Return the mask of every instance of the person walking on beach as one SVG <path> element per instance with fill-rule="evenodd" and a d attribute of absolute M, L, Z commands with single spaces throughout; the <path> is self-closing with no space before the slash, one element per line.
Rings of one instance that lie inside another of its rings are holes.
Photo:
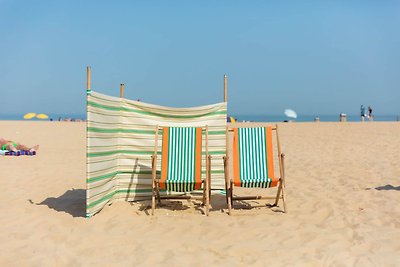
<path fill-rule="evenodd" d="M 36 145 L 32 147 L 28 147 L 25 145 L 9 140 L 3 139 L 5 138 L 0 138 L 0 146 L 1 150 L 6 150 L 16 152 L 19 150 L 24 150 L 32 152 L 37 151 L 39 147 L 39 145 Z"/>
<path fill-rule="evenodd" d="M 365 114 L 366 116 L 365 112 L 365 108 L 362 104 L 360 109 L 361 113 L 361 119 L 363 123 L 365 119 Z"/>
<path fill-rule="evenodd" d="M 368 117 L 369 121 L 372 121 L 373 119 L 372 110 L 371 106 L 368 106 Z"/>

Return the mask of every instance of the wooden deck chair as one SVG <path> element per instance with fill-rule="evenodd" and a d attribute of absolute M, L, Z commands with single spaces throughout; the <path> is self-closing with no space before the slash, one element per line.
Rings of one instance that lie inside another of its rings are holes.
<path fill-rule="evenodd" d="M 152 157 L 152 216 L 156 207 L 156 200 L 160 204 L 161 199 L 198 199 L 199 197 L 186 194 L 195 190 L 203 189 L 203 195 L 201 198 L 205 207 L 205 213 L 208 217 L 209 212 L 210 192 L 210 179 L 211 157 L 208 153 L 208 125 L 203 128 L 185 127 L 162 127 L 156 126 L 156 134 L 154 155 Z M 162 132 L 161 171 L 161 175 L 157 179 L 157 161 L 158 139 L 159 132 Z M 180 195 L 172 195 L 160 196 L 160 189 L 166 190 L 170 192 L 180 192 L 185 193 Z M 202 155 L 205 154 L 206 169 L 205 179 L 202 174 Z M 202 139 L 205 134 L 205 153 L 202 150 Z"/>
<path fill-rule="evenodd" d="M 285 184 L 284 155 L 281 151 L 278 132 L 278 127 L 276 124 L 275 127 L 241 127 L 228 129 L 228 135 L 233 132 L 233 143 L 231 146 L 232 161 L 225 157 L 224 162 L 227 195 L 228 210 L 230 215 L 232 212 L 233 200 L 269 199 L 275 199 L 275 203 L 271 206 L 277 206 L 280 198 L 283 202 L 283 212 L 286 212 L 286 208 L 284 190 Z M 250 196 L 235 196 L 233 192 L 235 186 L 239 187 L 262 188 L 266 188 L 278 186 L 276 197 Z M 280 177 L 275 177 L 274 168 L 272 131 L 276 131 L 276 141 L 279 158 Z M 229 176 L 229 169 L 233 169 L 233 173 L 232 177 Z M 233 162 L 233 166 L 229 168 L 229 162 Z"/>

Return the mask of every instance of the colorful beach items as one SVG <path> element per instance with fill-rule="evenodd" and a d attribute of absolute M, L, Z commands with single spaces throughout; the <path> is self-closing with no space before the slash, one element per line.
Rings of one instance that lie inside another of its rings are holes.
<path fill-rule="evenodd" d="M 284 156 L 280 150 L 278 131 L 278 125 L 274 127 L 256 127 L 252 128 L 248 127 L 234 128 L 229 130 L 233 133 L 232 156 L 232 168 L 233 170 L 232 177 L 229 176 L 229 160 L 225 157 L 225 168 L 227 195 L 228 209 L 230 215 L 234 200 L 241 200 L 260 199 L 265 198 L 269 199 L 272 197 L 254 196 L 244 196 L 238 197 L 234 196 L 233 191 L 234 187 L 265 188 L 279 186 L 277 194 L 275 198 L 275 207 L 278 203 L 279 199 L 283 199 L 284 211 L 286 210 L 284 199 Z M 273 144 L 272 131 L 276 131 L 276 141 L 279 159 L 280 178 L 275 177 L 273 150 Z"/>
<path fill-rule="evenodd" d="M 36 115 L 36 113 L 34 113 L 30 112 L 32 113 L 27 113 L 22 117 L 27 120 L 30 119 L 34 118 Z"/>
<path fill-rule="evenodd" d="M 21 156 L 25 155 L 28 156 L 32 156 L 36 155 L 36 151 L 23 150 L 19 150 L 15 152 L 14 151 L 2 150 L 0 151 L 0 155 L 9 156 Z"/>
<path fill-rule="evenodd" d="M 158 136 L 156 133 L 155 148 L 155 153 L 153 157 L 152 171 L 153 177 L 152 182 L 153 186 L 152 203 L 152 214 L 154 214 L 156 200 L 160 203 L 160 189 L 175 192 L 192 192 L 203 188 L 203 195 L 201 198 L 206 208 L 205 214 L 208 215 L 209 211 L 210 181 L 210 171 L 211 159 L 208 154 L 208 126 L 204 128 L 196 127 L 165 127 L 161 128 L 162 132 L 161 174 L 160 180 L 156 177 L 157 167 Z M 202 175 L 202 169 L 203 153 L 204 155 L 204 162 L 206 162 L 206 168 L 205 175 Z M 176 196 L 168 194 L 168 196 L 163 195 L 163 199 L 167 198 L 172 199 Z M 185 195 L 185 198 L 193 199 L 197 197 L 190 195 Z M 204 147 L 203 150 L 203 137 L 205 137 Z M 156 127 L 157 134 L 160 127 Z M 181 194 L 178 198 L 182 199 Z"/>
<path fill-rule="evenodd" d="M 224 170 L 222 158 L 226 152 L 226 103 L 219 103 L 210 105 L 188 108 L 175 108 L 160 106 L 118 97 L 112 97 L 92 91 L 87 96 L 87 177 L 86 181 L 87 187 L 87 216 L 89 217 L 97 213 L 106 205 L 115 201 L 128 201 L 148 199 L 152 198 L 152 161 L 151 157 L 154 153 L 156 126 L 161 125 L 165 127 L 203 127 L 208 124 L 209 143 L 209 154 L 213 156 L 210 172 L 212 176 L 211 188 L 216 189 L 224 189 L 225 185 Z M 161 173 L 161 162 L 158 162 L 156 172 L 158 178 Z M 201 173 L 206 174 L 206 164 L 201 164 Z"/>
<path fill-rule="evenodd" d="M 236 119 L 232 116 L 228 116 L 227 118 L 227 122 L 231 122 L 232 123 L 236 122 Z"/>

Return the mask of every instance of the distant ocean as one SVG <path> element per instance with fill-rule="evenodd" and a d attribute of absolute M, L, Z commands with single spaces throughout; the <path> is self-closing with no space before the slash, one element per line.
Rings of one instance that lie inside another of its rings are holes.
<path fill-rule="evenodd" d="M 318 115 L 320 116 L 310 115 L 300 115 L 295 119 L 289 118 L 284 115 L 232 115 L 237 121 L 266 122 L 282 122 L 288 120 L 299 122 L 313 122 L 316 117 L 319 117 L 320 122 L 335 122 L 339 121 L 339 114 L 337 115 Z M 62 120 L 67 118 L 76 119 L 86 120 L 86 114 L 48 114 L 49 118 L 55 121 Z M 374 121 L 400 121 L 400 115 L 374 115 Z M 14 115 L 16 114 L 9 115 L 5 114 L 0 114 L 0 120 L 23 120 L 23 114 Z M 360 115 L 347 115 L 347 121 L 354 122 L 361 121 Z M 40 120 L 38 119 L 32 119 L 35 120 Z"/>
<path fill-rule="evenodd" d="M 49 119 L 46 119 L 47 121 L 51 119 L 54 121 L 58 121 L 59 119 L 61 120 L 69 118 L 72 119 L 77 119 L 86 120 L 86 114 L 47 114 L 49 117 Z M 23 119 L 24 114 L 0 114 L 0 120 L 24 120 L 24 117 Z M 40 121 L 40 119 L 33 118 L 32 120 Z"/>
<path fill-rule="evenodd" d="M 320 116 L 312 115 L 300 115 L 295 119 L 286 117 L 285 115 L 234 115 L 232 116 L 240 122 L 242 121 L 263 122 L 281 122 L 290 120 L 298 122 L 312 122 L 318 117 L 321 122 L 338 122 L 340 119 L 339 114 L 337 115 L 318 115 Z M 400 121 L 400 115 L 374 115 L 374 121 Z M 361 121 L 361 117 L 358 115 L 346 115 L 347 121 L 354 122 Z M 366 121 L 368 120 L 366 117 Z"/>

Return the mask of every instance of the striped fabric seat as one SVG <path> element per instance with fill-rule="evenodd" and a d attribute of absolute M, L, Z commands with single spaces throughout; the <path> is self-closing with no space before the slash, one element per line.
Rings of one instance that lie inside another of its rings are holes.
<path fill-rule="evenodd" d="M 234 128 L 233 153 L 233 181 L 235 186 L 244 187 L 250 187 L 265 188 L 277 186 L 279 179 L 276 178 L 274 174 L 273 152 L 272 141 L 272 127 L 259 127 L 257 128 Z"/>
<path fill-rule="evenodd" d="M 202 128 L 184 127 L 164 127 L 162 137 L 161 178 L 159 184 L 161 189 L 178 192 L 188 192 L 200 189 L 202 182 L 201 178 L 202 144 Z"/>

